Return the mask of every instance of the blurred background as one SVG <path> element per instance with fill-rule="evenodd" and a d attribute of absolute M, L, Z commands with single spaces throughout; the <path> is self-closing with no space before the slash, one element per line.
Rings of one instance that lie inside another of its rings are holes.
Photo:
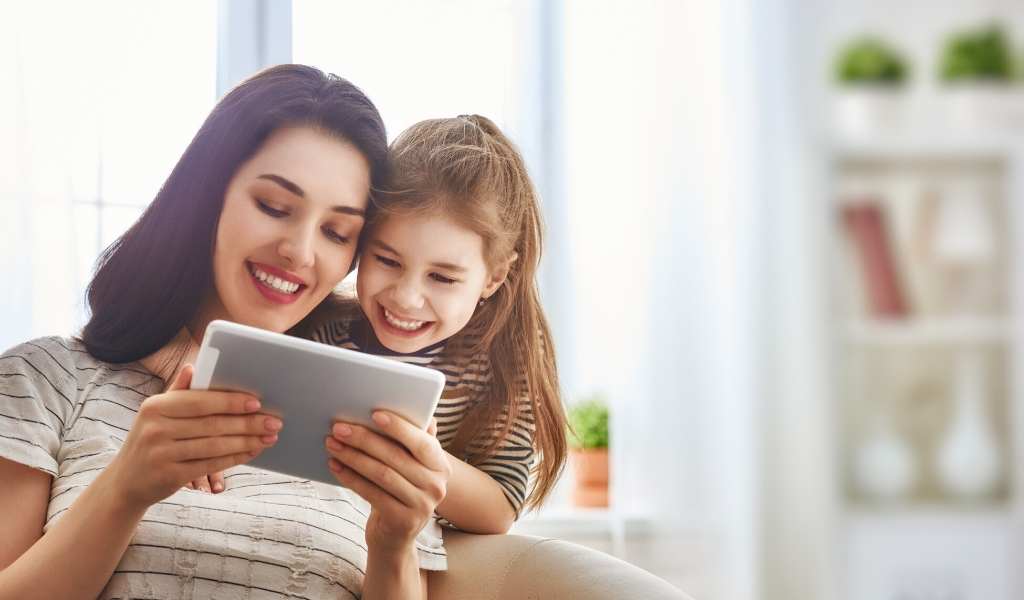
<path fill-rule="evenodd" d="M 633 561 L 700 599 L 995 600 L 1024 597 L 1024 581 L 1013 566 L 1024 559 L 1020 449 L 1024 434 L 1024 354 L 1020 351 L 1024 242 L 1024 4 L 1010 0 L 720 0 L 545 0 L 143 1 L 5 3 L 0 28 L 0 345 L 79 330 L 86 316 L 83 294 L 97 255 L 142 213 L 215 101 L 239 80 L 272 63 L 304 62 L 353 80 L 378 104 L 392 137 L 419 119 L 476 112 L 492 118 L 519 144 L 543 197 L 548 227 L 541 290 L 554 331 L 565 398 L 582 438 L 552 502 L 518 522 L 515 532 L 563 537 Z"/>

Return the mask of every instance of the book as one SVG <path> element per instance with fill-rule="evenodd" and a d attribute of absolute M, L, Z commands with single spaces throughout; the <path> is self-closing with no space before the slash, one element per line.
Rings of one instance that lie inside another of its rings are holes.
<path fill-rule="evenodd" d="M 865 201 L 846 205 L 842 210 L 843 222 L 853 241 L 859 261 L 868 296 L 868 304 L 874 316 L 883 317 L 903 317 L 908 313 L 905 295 L 901 287 L 882 209 L 877 202 Z"/>

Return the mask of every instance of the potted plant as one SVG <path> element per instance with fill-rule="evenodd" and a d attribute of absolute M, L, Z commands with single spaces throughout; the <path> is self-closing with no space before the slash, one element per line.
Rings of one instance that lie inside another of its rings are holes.
<path fill-rule="evenodd" d="M 944 84 L 951 123 L 972 129 L 1001 124 L 1001 118 L 1012 112 L 1011 88 L 1015 67 L 1010 44 L 1002 28 L 997 23 L 985 27 L 958 32 L 950 36 L 946 41 L 939 64 L 939 79 Z"/>
<path fill-rule="evenodd" d="M 570 462 L 574 476 L 574 486 L 572 494 L 572 504 L 581 507 L 605 507 L 609 506 L 608 497 L 609 466 L 608 457 L 609 431 L 608 426 L 609 413 L 607 404 L 602 396 L 598 394 L 589 397 L 571 406 L 568 411 L 569 424 Z"/>
<path fill-rule="evenodd" d="M 834 66 L 836 82 L 839 86 L 836 105 L 838 126 L 841 132 L 851 137 L 860 137 L 877 133 L 881 130 L 897 128 L 902 117 L 903 90 L 908 74 L 907 63 L 894 48 L 879 38 L 871 36 L 862 36 L 850 42 L 840 50 Z"/>

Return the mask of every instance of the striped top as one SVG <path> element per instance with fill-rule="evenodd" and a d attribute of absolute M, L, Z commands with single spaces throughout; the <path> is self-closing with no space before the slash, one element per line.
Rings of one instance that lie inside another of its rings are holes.
<path fill-rule="evenodd" d="M 370 505 L 346 488 L 276 474 L 242 465 L 226 472 L 225 491 L 217 495 L 185 489 L 152 506 L 145 514 L 101 598 L 353 598 L 360 597 L 367 556 L 365 528 Z M 163 392 L 164 382 L 138 363 L 112 364 L 95 360 L 78 339 L 42 338 L 17 346 L 0 356 L 0 456 L 50 474 L 53 480 L 44 531 L 49 530 L 82 492 L 112 460 L 123 443 L 144 398 Z M 436 570 L 447 568 L 440 528 L 433 522 L 416 539 L 421 568 Z"/>
<path fill-rule="evenodd" d="M 445 388 L 435 413 L 438 441 L 448 450 L 468 410 L 487 396 L 490 378 L 489 359 L 484 355 L 473 356 L 467 361 L 455 362 L 444 354 L 444 341 L 410 354 L 397 353 L 388 349 L 379 342 L 365 318 L 360 312 L 358 316 L 344 315 L 320 325 L 313 334 L 313 339 L 332 345 L 433 368 L 442 372 L 446 378 Z M 518 518 L 527 495 L 530 472 L 535 458 L 533 443 L 535 428 L 532 407 L 526 396 L 520 398 L 520 405 L 517 419 L 508 435 L 498 446 L 494 454 L 474 466 L 486 473 L 499 484 Z M 470 449 L 480 449 L 484 444 L 476 442 L 470 445 Z M 441 521 L 444 525 L 458 526 L 445 519 Z M 468 456 L 456 456 L 465 461 Z"/>

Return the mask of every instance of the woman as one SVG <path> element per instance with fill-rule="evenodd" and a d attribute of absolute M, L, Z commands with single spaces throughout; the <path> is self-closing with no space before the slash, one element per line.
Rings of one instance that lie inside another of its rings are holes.
<path fill-rule="evenodd" d="M 188 390 L 196 344 L 211 320 L 221 318 L 280 332 L 298 330 L 350 270 L 374 185 L 384 177 L 386 150 L 384 127 L 374 105 L 351 83 L 308 67 L 290 65 L 272 68 L 239 85 L 215 107 L 157 196 L 138 222 L 105 252 L 88 292 L 92 315 L 80 338 L 45 338 L 14 347 L 0 358 L 0 532 L 0 598 L 191 597 L 246 596 L 256 591 L 292 597 L 425 597 L 425 569 L 445 569 L 445 555 L 430 515 L 444 494 L 449 469 L 435 438 L 399 419 L 390 419 L 388 453 L 344 467 L 349 487 L 359 493 L 242 467 L 233 469 L 223 494 L 208 495 L 181 487 L 207 473 L 243 464 L 274 443 L 281 421 L 259 413 L 259 400 L 245 394 Z M 400 469 L 387 458 L 403 455 Z"/>

